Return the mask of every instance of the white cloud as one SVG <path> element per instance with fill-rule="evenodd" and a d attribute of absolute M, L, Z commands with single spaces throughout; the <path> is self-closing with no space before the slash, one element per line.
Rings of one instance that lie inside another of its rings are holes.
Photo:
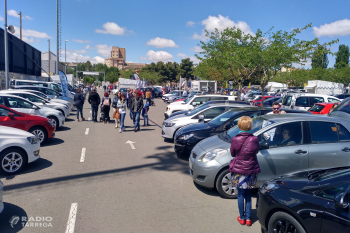
<path fill-rule="evenodd" d="M 32 43 L 36 43 L 40 42 L 39 39 L 34 39 L 33 37 L 29 38 L 24 36 L 24 38 L 22 35 L 22 40 L 27 43 L 32 44 Z"/>
<path fill-rule="evenodd" d="M 105 59 L 99 56 L 96 56 L 91 59 L 91 63 L 95 64 L 99 63 L 103 63 L 104 65 L 104 61 Z"/>
<path fill-rule="evenodd" d="M 123 35 L 127 32 L 126 28 L 123 28 L 121 27 L 117 24 L 113 22 L 108 22 L 104 24 L 103 25 L 104 30 L 98 29 L 95 30 L 96 33 L 110 34 L 115 35 Z M 128 31 L 131 32 L 133 31 Z"/>
<path fill-rule="evenodd" d="M 20 18 L 20 17 L 16 11 L 12 9 L 7 11 L 8 15 L 18 18 Z M 31 20 L 33 19 L 29 16 L 23 16 L 22 14 L 22 19 L 27 19 Z"/>
<path fill-rule="evenodd" d="M 4 21 L 4 18 L 0 16 L 0 21 Z"/>
<path fill-rule="evenodd" d="M 173 61 L 171 60 L 175 57 L 169 53 L 165 51 L 158 51 L 156 52 L 152 50 L 150 50 L 146 53 L 146 57 L 139 57 L 144 60 L 149 60 L 153 62 L 163 61 L 164 62 Z"/>
<path fill-rule="evenodd" d="M 191 21 L 188 21 L 186 24 L 187 27 L 190 27 L 195 25 L 195 22 Z"/>
<path fill-rule="evenodd" d="M 46 33 L 33 30 L 27 29 L 22 29 L 22 36 L 25 37 L 33 37 L 43 39 L 50 39 L 53 38 L 48 35 Z M 16 27 L 15 28 L 15 35 L 18 36 L 20 35 L 20 28 Z"/>
<path fill-rule="evenodd" d="M 187 55 L 182 53 L 178 53 L 177 56 L 177 57 L 181 57 L 183 59 L 190 58 L 191 62 L 192 60 L 194 64 L 198 64 L 200 61 L 197 57 L 193 56 L 187 56 Z"/>
<path fill-rule="evenodd" d="M 350 20 L 348 19 L 344 19 L 342 20 L 336 21 L 329 24 L 325 24 L 320 26 L 319 28 L 317 27 L 313 27 L 313 31 L 316 37 L 329 36 L 329 37 L 336 36 L 345 36 L 350 34 Z"/>
<path fill-rule="evenodd" d="M 72 41 L 80 43 L 90 43 L 92 42 L 88 40 L 84 40 L 74 39 Z"/>
<path fill-rule="evenodd" d="M 191 48 L 189 49 L 197 53 L 205 51 L 203 49 L 198 46 L 193 47 L 195 48 Z"/>
<path fill-rule="evenodd" d="M 87 45 L 83 48 L 86 49 L 90 49 L 90 45 Z"/>
<path fill-rule="evenodd" d="M 241 29 L 244 33 L 248 34 L 255 35 L 252 31 L 250 27 L 247 23 L 243 21 L 239 21 L 235 22 L 229 19 L 229 17 L 225 17 L 219 14 L 218 17 L 209 15 L 208 18 L 202 21 L 202 25 L 204 25 L 204 29 L 210 32 L 214 32 L 216 28 L 218 31 L 222 31 L 227 28 L 230 28 L 235 27 Z M 205 35 L 204 31 L 199 35 L 196 33 L 193 34 L 192 39 L 197 39 L 202 40 L 204 41 L 209 39 L 205 37 Z"/>
<path fill-rule="evenodd" d="M 110 57 L 112 48 L 112 46 L 108 46 L 105 44 L 99 44 L 95 46 L 95 49 L 97 49 L 97 52 L 103 57 Z"/>
<path fill-rule="evenodd" d="M 179 47 L 178 44 L 177 46 L 173 40 L 164 38 L 157 37 L 153 39 L 152 39 L 148 41 L 147 40 L 147 45 L 155 46 L 157 48 L 174 47 Z"/>
<path fill-rule="evenodd" d="M 88 52 L 85 50 L 72 50 L 72 52 L 76 53 L 85 54 Z"/>
<path fill-rule="evenodd" d="M 76 61 L 80 62 L 84 62 L 89 61 L 93 64 L 102 63 L 104 64 L 104 58 L 100 57 L 101 56 L 96 56 L 91 58 L 90 56 L 86 56 L 73 52 L 68 51 L 66 52 L 67 56 L 67 62 L 76 62 Z M 65 51 L 60 51 L 61 56 L 63 59 L 64 61 Z"/>

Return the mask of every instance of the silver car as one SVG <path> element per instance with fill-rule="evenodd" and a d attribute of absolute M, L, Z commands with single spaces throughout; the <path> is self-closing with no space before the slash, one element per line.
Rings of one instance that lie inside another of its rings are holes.
<path fill-rule="evenodd" d="M 341 166 L 346 166 L 350 165 L 350 121 L 337 117 L 301 114 L 285 114 L 277 116 L 271 115 L 267 115 L 259 117 L 253 119 L 253 124 L 252 133 L 259 138 L 260 147 L 260 151 L 257 156 L 261 171 L 258 176 L 257 186 L 277 176 L 297 171 L 315 168 L 321 168 Z M 190 173 L 194 181 L 198 184 L 208 188 L 216 188 L 220 195 L 225 198 L 235 198 L 237 194 L 237 190 L 232 186 L 231 179 L 231 175 L 228 169 L 231 159 L 230 148 L 232 137 L 236 136 L 239 132 L 238 125 L 223 133 L 206 139 L 198 143 L 193 149 L 189 159 Z"/>

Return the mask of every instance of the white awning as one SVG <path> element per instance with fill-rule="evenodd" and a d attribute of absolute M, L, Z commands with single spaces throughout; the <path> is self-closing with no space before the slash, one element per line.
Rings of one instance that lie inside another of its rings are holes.
<path fill-rule="evenodd" d="M 99 75 L 99 72 L 83 72 L 84 75 Z"/>

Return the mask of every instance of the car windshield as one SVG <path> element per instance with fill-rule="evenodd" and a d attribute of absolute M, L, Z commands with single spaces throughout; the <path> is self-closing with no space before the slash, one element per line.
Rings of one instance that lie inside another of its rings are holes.
<path fill-rule="evenodd" d="M 254 133 L 263 128 L 274 123 L 273 121 L 264 119 L 262 117 L 252 118 L 253 124 L 252 128 L 251 133 Z M 232 138 L 236 136 L 239 132 L 240 131 L 238 125 L 227 131 L 227 134 Z"/>
<path fill-rule="evenodd" d="M 348 101 L 344 101 L 337 106 L 334 110 L 333 112 L 338 112 L 336 111 L 344 112 L 350 114 L 350 100 L 346 100 Z"/>
<path fill-rule="evenodd" d="M 339 177 L 350 174 L 350 169 L 338 168 L 342 170 L 338 171 L 335 169 L 326 170 L 322 172 L 311 176 L 310 178 L 316 177 L 317 178 L 313 180 L 316 181 L 323 181 Z"/>
<path fill-rule="evenodd" d="M 218 116 L 214 118 L 209 122 L 210 126 L 214 126 L 215 127 L 220 125 L 232 118 L 242 112 L 238 111 L 230 110 L 232 111 L 229 111 L 225 112 Z"/>
<path fill-rule="evenodd" d="M 122 88 L 118 91 L 123 92 L 127 92 L 127 88 Z"/>
<path fill-rule="evenodd" d="M 314 105 L 313 108 L 312 106 L 310 110 L 309 108 L 309 111 L 316 112 L 320 112 L 326 107 L 323 105 Z"/>
<path fill-rule="evenodd" d="M 287 95 L 283 98 L 282 105 L 289 106 L 291 105 L 292 96 Z"/>
<path fill-rule="evenodd" d="M 186 100 L 185 99 L 185 104 L 189 103 L 193 98 L 193 96 L 191 97 Z"/>
<path fill-rule="evenodd" d="M 209 105 L 203 105 L 199 107 L 194 109 L 189 113 L 188 112 L 187 116 L 192 116 L 196 114 L 209 107 Z"/>

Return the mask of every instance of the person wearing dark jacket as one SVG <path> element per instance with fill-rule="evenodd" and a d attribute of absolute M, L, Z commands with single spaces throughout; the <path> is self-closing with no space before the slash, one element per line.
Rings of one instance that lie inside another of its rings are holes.
<path fill-rule="evenodd" d="M 128 97 L 127 95 L 127 106 L 129 109 L 130 120 L 131 119 L 133 119 L 133 115 L 131 107 L 133 99 L 134 99 L 133 93 L 133 89 L 131 89 L 130 92 L 127 93 Z"/>
<path fill-rule="evenodd" d="M 237 219 L 240 224 L 250 226 L 252 225 L 251 214 L 251 189 L 255 187 L 257 179 L 257 174 L 260 173 L 260 169 L 256 155 L 259 151 L 259 141 L 257 137 L 253 135 L 250 131 L 252 128 L 252 120 L 249 116 L 244 116 L 239 119 L 238 124 L 239 132 L 234 138 L 233 136 L 230 149 L 231 155 L 233 158 L 230 163 L 229 170 L 231 174 L 233 184 L 237 187 L 238 194 L 237 198 L 238 202 L 238 206 L 240 215 Z M 244 199 L 246 204 L 244 209 Z"/>
<path fill-rule="evenodd" d="M 100 97 L 96 90 L 96 88 L 94 88 L 90 94 L 88 98 L 88 101 L 90 105 L 91 103 L 92 117 L 92 121 L 95 123 L 99 121 L 97 121 L 98 109 L 99 104 L 100 106 L 101 101 Z"/>
<path fill-rule="evenodd" d="M 103 112 L 104 116 L 104 117 L 103 121 L 105 125 L 106 123 L 106 122 L 110 123 L 110 119 L 109 115 L 111 102 L 111 98 L 109 97 L 109 93 L 107 92 L 105 92 L 101 102 L 101 108 Z"/>
<path fill-rule="evenodd" d="M 140 130 L 140 115 L 142 110 L 144 106 L 143 100 L 141 96 L 141 92 L 134 92 L 134 98 L 131 105 L 131 109 L 134 115 L 134 132 L 137 132 L 135 131 Z"/>
<path fill-rule="evenodd" d="M 84 98 L 83 94 L 81 92 L 81 88 L 78 88 L 78 89 L 74 96 L 74 103 L 76 107 L 77 111 L 77 121 L 79 121 L 79 112 L 81 115 L 82 121 L 84 121 L 85 120 L 83 116 L 83 112 Z"/>

